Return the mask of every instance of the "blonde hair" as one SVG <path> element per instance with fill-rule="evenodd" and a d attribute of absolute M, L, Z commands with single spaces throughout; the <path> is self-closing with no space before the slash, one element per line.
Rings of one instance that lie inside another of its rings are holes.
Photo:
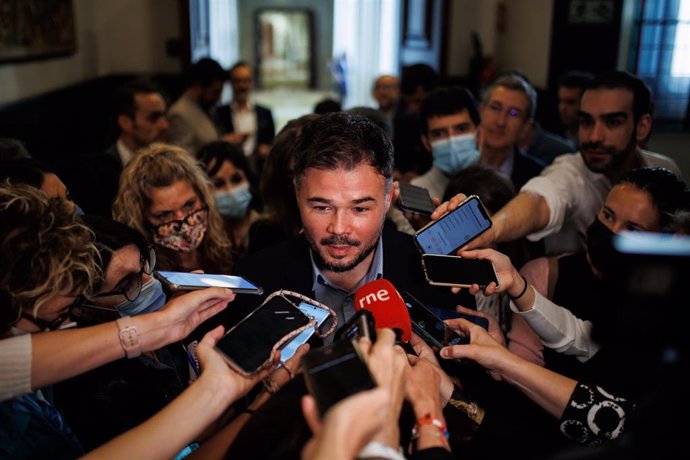
<path fill-rule="evenodd" d="M 214 269 L 223 272 L 230 272 L 232 264 L 231 246 L 224 229 L 222 219 L 218 211 L 213 197 L 211 184 L 198 162 L 184 149 L 168 144 L 154 143 L 138 152 L 124 170 L 120 178 L 119 189 L 113 207 L 113 219 L 140 231 L 148 242 L 153 242 L 153 235 L 145 215 L 151 204 L 151 192 L 153 188 L 166 187 L 178 181 L 188 181 L 203 204 L 208 207 L 208 228 L 199 249 L 204 270 Z M 174 268 L 174 260 L 166 260 L 164 248 L 159 248 L 163 256 L 158 258 L 161 268 Z"/>
<path fill-rule="evenodd" d="M 92 232 L 80 222 L 71 203 L 58 198 L 50 198 L 41 190 L 25 185 L 0 184 L 0 304 L 10 304 L 11 310 L 0 308 L 0 329 L 6 329 L 16 323 L 23 309 L 33 307 L 32 315 L 36 318 L 39 310 L 48 300 L 61 296 L 74 295 L 90 289 L 99 275 L 97 261 L 98 253 Z"/>

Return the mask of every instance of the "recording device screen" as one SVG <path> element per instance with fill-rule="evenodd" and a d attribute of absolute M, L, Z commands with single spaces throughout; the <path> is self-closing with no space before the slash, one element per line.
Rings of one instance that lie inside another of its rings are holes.
<path fill-rule="evenodd" d="M 298 347 L 308 341 L 314 333 L 316 329 L 323 324 L 328 317 L 329 311 L 302 301 L 297 307 L 306 315 L 312 317 L 316 320 L 316 325 L 302 332 L 281 349 L 281 361 L 284 362 L 293 357 L 296 352 Z"/>
<path fill-rule="evenodd" d="M 216 344 L 216 348 L 232 363 L 247 373 L 253 373 L 260 369 L 270 357 L 274 345 L 282 338 L 291 332 L 307 324 L 310 319 L 281 296 L 277 296 L 262 305 L 225 334 Z"/>
<path fill-rule="evenodd" d="M 470 287 L 473 284 L 477 284 L 482 288 L 493 282 L 498 286 L 498 279 L 491 261 L 484 259 L 472 259 L 455 256 L 449 256 L 429 254 L 423 254 L 422 259 L 423 268 L 427 280 L 430 284 L 448 286 Z"/>
<path fill-rule="evenodd" d="M 422 214 L 429 215 L 434 211 L 435 207 L 427 189 L 404 182 L 399 182 L 399 188 L 400 192 L 399 205 L 401 209 L 408 211 L 416 212 Z"/>
<path fill-rule="evenodd" d="M 321 416 L 333 405 L 344 398 L 359 392 L 374 388 L 376 385 L 368 369 L 361 356 L 356 343 L 348 339 L 342 339 L 329 346 L 311 351 L 301 359 L 304 370 L 304 378 L 309 391 L 315 399 Z"/>
<path fill-rule="evenodd" d="M 447 346 L 469 343 L 466 339 L 460 336 L 447 326 L 444 322 L 409 293 L 404 290 L 401 294 L 408 309 L 412 322 L 413 330 L 430 345 L 440 348 Z"/>
<path fill-rule="evenodd" d="M 189 290 L 202 289 L 210 287 L 220 287 L 232 289 L 234 292 L 260 294 L 263 292 L 262 288 L 239 276 L 211 274 L 204 274 L 183 272 L 161 271 L 156 271 L 157 277 L 173 290 Z"/>
<path fill-rule="evenodd" d="M 470 241 L 491 227 L 492 223 L 486 211 L 477 196 L 471 196 L 456 209 L 419 230 L 415 236 L 415 240 L 422 253 L 439 254 L 450 254 Z"/>

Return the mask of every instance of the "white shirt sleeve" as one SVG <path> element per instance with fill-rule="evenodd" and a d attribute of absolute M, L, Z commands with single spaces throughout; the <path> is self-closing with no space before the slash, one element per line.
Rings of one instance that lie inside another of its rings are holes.
<path fill-rule="evenodd" d="M 526 236 L 529 240 L 536 241 L 560 231 L 563 226 L 571 204 L 577 199 L 575 194 L 582 190 L 582 173 L 577 167 L 577 161 L 580 153 L 562 155 L 556 158 L 553 164 L 544 169 L 540 175 L 531 179 L 522 187 L 520 191 L 539 195 L 544 198 L 549 209 L 549 221 L 543 229 Z"/>
<path fill-rule="evenodd" d="M 18 336 L 0 340 L 0 401 L 31 392 L 31 361 L 32 345 L 30 333 Z"/>
<path fill-rule="evenodd" d="M 601 347 L 592 339 L 592 322 L 578 318 L 569 310 L 556 304 L 544 297 L 535 290 L 535 302 L 531 310 L 523 312 L 519 311 L 512 301 L 509 306 L 513 312 L 525 319 L 538 335 L 545 346 L 563 354 L 575 356 L 580 362 L 585 362 L 597 353 Z"/>

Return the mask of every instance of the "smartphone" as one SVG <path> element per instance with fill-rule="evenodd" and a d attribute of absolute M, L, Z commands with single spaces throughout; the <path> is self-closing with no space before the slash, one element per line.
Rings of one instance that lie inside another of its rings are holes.
<path fill-rule="evenodd" d="M 444 215 L 439 219 L 430 223 L 415 233 L 415 241 L 422 254 L 440 254 L 445 255 L 454 253 L 455 251 L 480 235 L 491 227 L 492 222 L 484 206 L 476 195 L 471 195 L 453 211 Z"/>
<path fill-rule="evenodd" d="M 334 340 L 336 341 L 342 338 L 346 338 L 352 340 L 356 340 L 362 337 L 367 337 L 372 343 L 376 341 L 375 322 L 373 315 L 369 310 L 363 309 L 356 312 L 336 333 Z"/>
<path fill-rule="evenodd" d="M 285 362 L 294 356 L 299 346 L 307 342 L 315 332 L 325 321 L 329 317 L 329 312 L 322 308 L 310 304 L 306 302 L 301 302 L 298 306 L 299 310 L 309 317 L 313 317 L 316 321 L 315 326 L 302 332 L 281 349 L 281 361 Z"/>
<path fill-rule="evenodd" d="M 359 392 L 374 388 L 376 384 L 365 363 L 356 342 L 348 339 L 343 339 L 328 346 L 311 351 L 302 358 L 302 366 L 307 389 L 315 399 L 319 413 L 323 416 L 329 408 L 344 398 Z"/>
<path fill-rule="evenodd" d="M 160 281 L 170 289 L 174 291 L 196 290 L 211 287 L 219 287 L 228 288 L 237 293 L 246 293 L 259 295 L 263 294 L 263 289 L 255 284 L 244 278 L 239 276 L 211 274 L 205 274 L 182 272 L 162 271 L 158 271 L 154 274 Z"/>
<path fill-rule="evenodd" d="M 401 295 L 408 309 L 412 323 L 413 331 L 431 346 L 442 348 L 447 346 L 470 343 L 467 339 L 459 335 L 451 329 L 437 316 L 408 292 L 402 291 Z"/>
<path fill-rule="evenodd" d="M 405 211 L 409 211 L 429 216 L 433 213 L 435 207 L 431 197 L 427 189 L 404 182 L 399 182 L 399 188 L 400 194 L 398 204 L 401 209 Z"/>
<path fill-rule="evenodd" d="M 465 319 L 471 322 L 480 326 L 488 331 L 489 327 L 489 322 L 487 318 L 479 316 L 468 314 L 461 313 L 456 311 L 443 308 L 435 307 L 430 305 L 426 305 L 426 307 L 442 320 L 445 321 L 449 319 L 456 319 L 460 318 Z"/>
<path fill-rule="evenodd" d="M 438 286 L 465 287 L 469 287 L 473 284 L 478 284 L 482 289 L 492 282 L 499 286 L 498 278 L 492 262 L 486 259 L 471 259 L 448 255 L 422 254 L 422 265 L 426 280 L 428 284 Z"/>
<path fill-rule="evenodd" d="M 216 344 L 216 348 L 234 369 L 245 375 L 252 375 L 267 365 L 274 347 L 281 339 L 290 333 L 308 324 L 310 320 L 302 311 L 280 296 L 275 296 L 260 306 L 227 332 Z"/>

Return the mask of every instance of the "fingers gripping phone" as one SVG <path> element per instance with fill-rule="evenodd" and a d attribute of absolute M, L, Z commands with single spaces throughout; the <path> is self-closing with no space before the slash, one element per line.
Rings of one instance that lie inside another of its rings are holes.
<path fill-rule="evenodd" d="M 251 375 L 268 365 L 273 352 L 280 348 L 279 344 L 287 337 L 310 323 L 310 319 L 299 309 L 294 306 L 282 296 L 274 296 L 269 299 L 227 332 L 216 344 L 216 348 L 232 368 L 244 375 Z"/>
<path fill-rule="evenodd" d="M 398 203 L 400 208 L 404 211 L 409 211 L 429 216 L 433 213 L 435 207 L 431 197 L 427 189 L 404 182 L 399 182 L 399 188 L 400 194 Z"/>
<path fill-rule="evenodd" d="M 423 339 L 429 345 L 439 348 L 455 345 L 469 343 L 469 340 L 459 335 L 451 329 L 437 316 L 409 293 L 404 290 L 401 295 L 409 312 L 412 323 L 413 331 Z"/>
<path fill-rule="evenodd" d="M 322 308 L 315 306 L 303 301 L 297 307 L 306 315 L 315 319 L 315 324 L 313 328 L 309 328 L 302 332 L 281 349 L 281 361 L 285 362 L 294 356 L 298 347 L 305 343 L 307 343 L 319 327 L 326 321 L 329 316 L 329 312 Z"/>
<path fill-rule="evenodd" d="M 228 288 L 237 293 L 246 293 L 260 295 L 263 293 L 263 289 L 246 279 L 240 276 L 209 274 L 165 271 L 157 271 L 154 275 L 167 287 L 174 291 L 182 291 L 202 289 L 210 287 L 219 287 Z"/>
<path fill-rule="evenodd" d="M 462 287 L 468 288 L 473 284 L 477 284 L 483 289 L 493 281 L 498 287 L 499 283 L 492 261 L 485 259 L 472 259 L 455 256 L 431 254 L 422 254 L 422 265 L 426 280 L 428 284 L 439 286 Z"/>
<path fill-rule="evenodd" d="M 374 388 L 376 384 L 367 366 L 362 357 L 356 342 L 345 338 L 328 346 L 311 351 L 302 358 L 302 364 L 306 385 L 311 395 L 315 398 L 319 413 L 323 416 L 327 410 L 342 399 L 359 392 Z"/>
<path fill-rule="evenodd" d="M 414 238 L 418 247 L 423 254 L 437 254 L 446 255 L 451 254 L 483 233 L 491 227 L 492 222 L 484 206 L 476 195 L 471 195 L 454 210 L 444 215 L 439 219 L 430 223 L 418 231 Z"/>

